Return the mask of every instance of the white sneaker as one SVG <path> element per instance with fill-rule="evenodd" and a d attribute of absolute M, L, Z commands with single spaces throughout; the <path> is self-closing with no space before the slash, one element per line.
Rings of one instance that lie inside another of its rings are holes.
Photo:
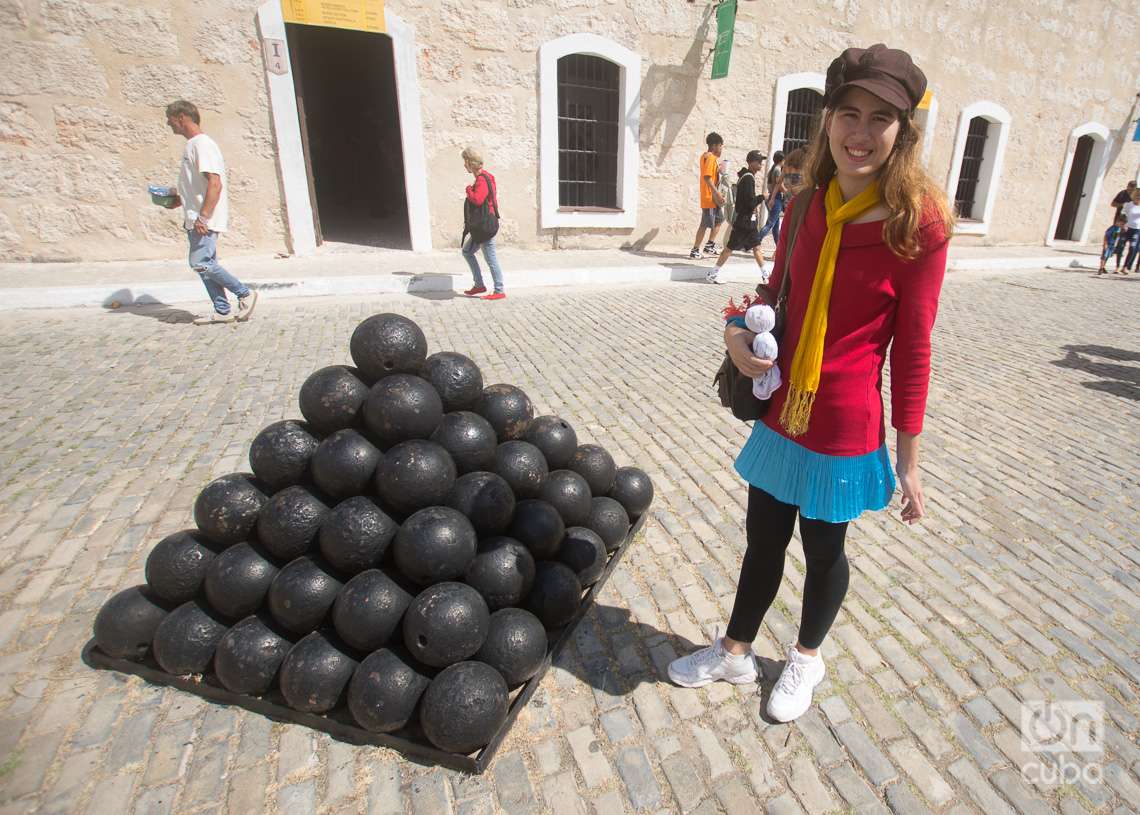
<path fill-rule="evenodd" d="M 726 283 L 726 281 L 721 279 L 719 275 L 719 270 L 715 268 L 706 273 L 705 277 L 706 283 L 722 285 Z"/>
<path fill-rule="evenodd" d="M 224 315 L 214 312 L 209 316 L 199 317 L 193 320 L 193 325 L 209 325 L 233 323 L 238 319 L 232 312 Z"/>
<path fill-rule="evenodd" d="M 754 658 L 751 652 L 743 655 L 729 654 L 723 647 L 723 639 L 718 637 L 713 645 L 701 649 L 687 656 L 676 659 L 668 667 L 668 676 L 678 686 L 693 688 L 704 686 L 718 680 L 723 680 L 733 684 L 746 684 L 756 682 L 757 672 Z"/>
<path fill-rule="evenodd" d="M 771 718 L 779 722 L 789 722 L 797 718 L 807 711 L 811 705 L 814 688 L 822 681 L 825 675 L 825 666 L 821 655 L 811 656 L 801 653 L 794 644 L 789 647 L 787 662 L 769 697 L 766 710 Z"/>
<path fill-rule="evenodd" d="M 246 297 L 238 297 L 238 308 L 237 321 L 246 321 L 250 318 L 258 300 L 258 292 L 255 290 L 250 290 Z"/>

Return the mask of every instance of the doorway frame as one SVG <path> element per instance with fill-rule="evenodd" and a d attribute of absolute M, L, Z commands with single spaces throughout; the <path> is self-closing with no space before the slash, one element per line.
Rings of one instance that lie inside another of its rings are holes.
<path fill-rule="evenodd" d="M 1094 121 L 1089 121 L 1073 129 L 1068 138 L 1065 155 L 1045 241 L 1046 246 L 1073 243 L 1086 243 L 1092 223 L 1094 212 L 1099 203 L 1106 166 L 1105 160 L 1110 133 L 1108 128 Z M 1079 235 L 1079 240 L 1072 241 L 1054 238 L 1078 142 L 1083 136 L 1090 136 L 1094 140 L 1083 190 L 1084 196 L 1077 212 L 1074 231 Z"/>
<path fill-rule="evenodd" d="M 293 72 L 280 0 L 268 0 L 257 9 L 257 24 L 263 55 L 265 39 L 285 41 L 285 74 L 277 75 L 264 68 L 277 151 L 277 163 L 286 213 L 289 249 L 293 254 L 302 255 L 315 251 L 317 243 L 293 80 Z M 425 252 L 432 250 L 430 217 L 427 188 L 427 169 L 416 57 L 417 47 L 414 27 L 385 7 L 385 32 L 393 42 L 393 62 L 403 158 L 408 225 L 412 251 Z"/>
<path fill-rule="evenodd" d="M 773 102 L 773 111 L 770 129 L 770 138 L 769 161 L 776 151 L 783 149 L 788 101 L 791 91 L 802 89 L 812 89 L 822 96 L 825 92 L 826 76 L 820 73 L 810 72 L 802 72 L 783 75 L 777 79 Z"/>

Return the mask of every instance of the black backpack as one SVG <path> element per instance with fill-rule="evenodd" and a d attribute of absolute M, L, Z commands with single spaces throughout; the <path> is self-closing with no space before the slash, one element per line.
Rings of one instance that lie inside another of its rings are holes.
<path fill-rule="evenodd" d="M 467 233 L 471 235 L 475 244 L 482 244 L 494 237 L 497 233 L 499 228 L 499 212 L 495 187 L 490 176 L 484 173 L 480 173 L 479 177 L 483 177 L 488 188 L 488 194 L 484 201 L 481 205 L 475 205 L 469 200 L 465 198 L 464 207 L 464 231 L 460 244 L 464 243 Z"/>

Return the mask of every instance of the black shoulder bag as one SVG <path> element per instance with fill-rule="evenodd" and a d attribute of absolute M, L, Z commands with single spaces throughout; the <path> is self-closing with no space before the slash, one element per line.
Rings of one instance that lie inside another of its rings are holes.
<path fill-rule="evenodd" d="M 482 204 L 477 206 L 465 198 L 465 225 L 461 243 L 463 243 L 467 234 L 471 234 L 473 240 L 476 245 L 484 243 L 495 236 L 499 228 L 499 214 L 496 191 L 489 176 L 484 173 L 479 173 L 486 183 L 488 191 L 487 196 Z"/>
<path fill-rule="evenodd" d="M 753 380 L 739 371 L 726 350 L 721 364 L 713 380 L 722 406 L 730 409 L 734 416 L 743 421 L 752 421 L 762 418 L 768 410 L 770 400 L 759 400 L 753 393 Z M 775 301 L 775 326 L 772 332 L 779 343 L 782 338 L 786 316 L 787 302 L 791 276 L 791 262 L 797 236 L 813 196 L 813 190 L 805 189 L 795 197 L 791 209 L 788 226 L 788 245 L 785 254 L 785 264 L 780 289 Z M 764 284 L 756 286 L 757 294 L 765 295 L 766 300 L 771 301 L 771 289 Z"/>

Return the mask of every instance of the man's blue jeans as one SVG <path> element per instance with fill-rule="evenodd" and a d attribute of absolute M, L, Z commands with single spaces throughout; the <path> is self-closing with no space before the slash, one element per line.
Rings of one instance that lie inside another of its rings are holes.
<path fill-rule="evenodd" d="M 784 203 L 784 198 L 783 194 L 777 194 L 772 201 L 772 205 L 769 211 L 768 219 L 760 232 L 761 239 L 771 233 L 775 242 L 778 243 L 779 237 L 780 220 Z"/>
<path fill-rule="evenodd" d="M 462 253 L 471 270 L 476 287 L 484 287 L 484 282 L 478 261 L 475 255 L 481 246 L 484 258 L 490 270 L 494 285 L 494 292 L 502 292 L 504 287 L 501 267 L 497 259 L 494 237 L 481 244 L 476 244 L 473 238 L 468 237 L 462 249 Z"/>
<path fill-rule="evenodd" d="M 204 235 L 199 235 L 195 230 L 188 230 L 189 248 L 189 264 L 199 275 L 214 305 L 215 311 L 223 316 L 230 312 L 230 305 L 225 293 L 227 289 L 239 298 L 249 295 L 249 289 L 219 264 L 216 258 L 218 233 L 211 231 Z"/>

